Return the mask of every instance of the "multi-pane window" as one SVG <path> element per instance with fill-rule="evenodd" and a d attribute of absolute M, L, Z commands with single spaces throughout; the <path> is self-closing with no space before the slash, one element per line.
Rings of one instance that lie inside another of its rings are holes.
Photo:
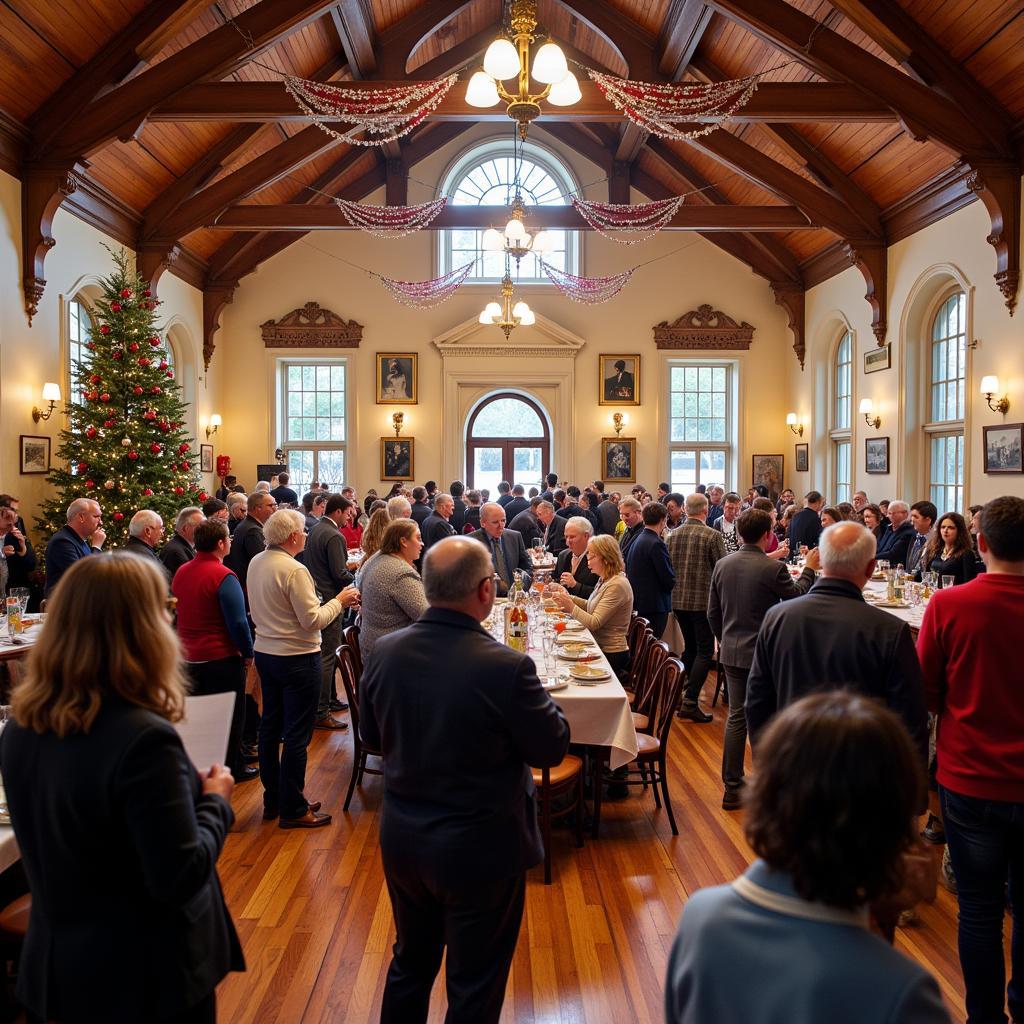
<path fill-rule="evenodd" d="M 88 364 L 91 360 L 91 350 L 86 347 L 91 326 L 91 319 L 85 306 L 75 298 L 68 303 L 68 386 L 66 392 L 75 404 L 82 404 L 82 390 L 77 383 L 76 374 L 80 363 Z"/>
<path fill-rule="evenodd" d="M 719 484 L 726 486 L 729 478 L 732 440 L 730 387 L 731 369 L 728 365 L 682 364 L 669 367 L 670 396 L 669 479 L 673 490 L 690 494 L 698 484 Z"/>
<path fill-rule="evenodd" d="M 291 487 L 302 494 L 314 479 L 340 490 L 345 478 L 346 406 L 346 364 L 342 361 L 332 362 L 285 362 L 282 366 L 281 393 L 283 408 L 282 417 L 285 455 L 291 476 Z"/>
<path fill-rule="evenodd" d="M 852 441 L 851 429 L 853 345 L 851 334 L 848 330 L 841 337 L 837 346 L 833 365 L 830 440 L 832 448 L 832 487 L 831 500 L 837 503 L 850 500 L 852 469 L 851 461 Z"/>
<path fill-rule="evenodd" d="M 962 511 L 964 496 L 964 423 L 966 380 L 966 295 L 958 290 L 941 304 L 932 323 L 928 383 L 928 421 L 925 428 L 929 438 L 929 496 L 940 511 Z"/>
<path fill-rule="evenodd" d="M 536 234 L 537 226 L 531 223 L 530 207 L 568 205 L 575 189 L 570 175 L 552 156 L 528 144 L 517 156 L 511 142 L 499 146 L 492 143 L 481 148 L 475 159 L 470 154 L 447 185 L 449 204 L 455 206 L 489 206 L 508 207 L 518 190 L 526 207 L 524 225 L 529 233 Z M 501 252 L 488 252 L 483 249 L 483 229 L 440 231 L 440 262 L 442 273 L 475 261 L 468 280 L 499 281 L 505 273 L 505 255 Z M 578 232 L 550 229 L 546 234 L 551 246 L 541 257 L 553 267 L 578 273 Z M 513 279 L 525 282 L 549 283 L 540 266 L 540 257 L 531 253 L 518 264 L 511 262 L 510 271 Z M 501 219 L 491 226 L 502 232 L 509 215 L 503 208 Z"/>

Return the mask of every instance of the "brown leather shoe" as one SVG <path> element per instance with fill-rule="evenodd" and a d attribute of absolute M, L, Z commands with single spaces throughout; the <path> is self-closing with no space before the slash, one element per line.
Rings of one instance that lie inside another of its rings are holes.
<path fill-rule="evenodd" d="M 263 820 L 268 821 L 278 818 L 279 812 L 275 809 L 265 807 L 263 815 Z M 319 811 L 321 805 L 321 801 L 314 801 L 308 803 L 308 810 L 311 812 Z"/>
<path fill-rule="evenodd" d="M 333 817 L 329 814 L 316 812 L 311 809 L 300 818 L 281 818 L 277 826 L 282 829 L 308 829 L 322 827 L 331 823 Z"/>
<path fill-rule="evenodd" d="M 317 729 L 343 731 L 348 729 L 348 723 L 338 720 L 329 714 L 316 719 L 314 727 Z"/>

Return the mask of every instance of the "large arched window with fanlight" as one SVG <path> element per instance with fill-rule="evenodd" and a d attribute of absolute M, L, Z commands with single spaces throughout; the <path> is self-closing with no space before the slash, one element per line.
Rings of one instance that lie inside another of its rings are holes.
<path fill-rule="evenodd" d="M 543 489 L 543 478 L 550 465 L 550 433 L 546 416 L 535 401 L 521 394 L 504 392 L 491 395 L 477 406 L 468 419 L 466 442 L 466 469 L 468 486 L 475 489 L 488 488 L 494 496 L 498 482 L 502 480 Z"/>
<path fill-rule="evenodd" d="M 518 190 L 526 206 L 525 227 L 530 230 L 530 207 L 569 205 L 578 185 L 568 168 L 550 151 L 532 142 L 517 144 L 508 138 L 485 142 L 471 149 L 456 161 L 442 180 L 441 193 L 449 197 L 449 206 L 469 206 L 508 207 Z M 498 282 L 505 273 L 505 257 L 501 252 L 485 252 L 483 245 L 484 229 L 452 229 L 438 232 L 440 273 L 464 266 L 469 261 L 475 262 L 468 281 Z M 551 248 L 542 258 L 554 267 L 574 273 L 579 273 L 579 231 L 552 230 L 548 232 Z M 519 266 L 512 260 L 510 270 L 513 280 L 549 284 L 541 268 L 538 256 L 531 254 L 523 258 Z M 490 225 L 500 230 L 505 226 L 503 221 Z"/>

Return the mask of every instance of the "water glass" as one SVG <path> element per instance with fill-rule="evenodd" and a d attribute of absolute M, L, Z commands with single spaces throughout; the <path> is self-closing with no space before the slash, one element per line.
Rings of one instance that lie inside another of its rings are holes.
<path fill-rule="evenodd" d="M 941 579 L 942 581 L 942 588 L 944 589 L 953 587 L 955 584 L 955 576 L 951 575 L 942 575 Z"/>
<path fill-rule="evenodd" d="M 23 618 L 27 611 L 27 607 L 30 597 L 30 592 L 28 588 L 22 587 L 8 588 L 8 595 L 18 599 L 21 613 Z"/>
<path fill-rule="evenodd" d="M 552 659 L 554 648 L 554 634 L 550 629 L 544 628 L 541 634 L 541 641 L 543 653 L 545 672 L 551 674 L 554 670 Z"/>
<path fill-rule="evenodd" d="M 533 550 L 537 556 L 542 554 L 544 546 L 543 538 L 539 537 L 534 537 L 532 543 Z"/>

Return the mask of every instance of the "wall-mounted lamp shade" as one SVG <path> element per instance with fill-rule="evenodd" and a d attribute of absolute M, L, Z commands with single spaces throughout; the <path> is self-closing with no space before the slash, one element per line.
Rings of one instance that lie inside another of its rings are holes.
<path fill-rule="evenodd" d="M 479 108 L 486 108 L 496 105 L 500 99 L 495 82 L 487 73 L 478 70 L 471 78 L 466 90 L 466 102 L 471 106 Z"/>
<path fill-rule="evenodd" d="M 787 425 L 793 426 L 797 424 L 797 416 L 795 412 L 789 412 L 786 417 L 786 421 Z"/>
<path fill-rule="evenodd" d="M 61 399 L 61 390 L 58 383 L 48 382 L 43 385 L 42 397 L 44 401 L 50 401 L 59 402 Z"/>
<path fill-rule="evenodd" d="M 555 106 L 569 106 L 582 99 L 582 94 L 576 77 L 570 72 L 560 81 L 553 84 L 547 98 L 549 103 Z"/>
<path fill-rule="evenodd" d="M 557 44 L 548 41 L 540 47 L 535 56 L 532 69 L 532 76 L 534 80 L 543 84 L 554 84 L 562 81 L 569 72 L 565 56 Z"/>
<path fill-rule="evenodd" d="M 981 379 L 980 391 L 982 395 L 995 394 L 999 392 L 999 381 L 998 376 L 992 375 L 986 375 Z M 46 397 L 44 392 L 44 398 Z"/>
<path fill-rule="evenodd" d="M 222 419 L 221 414 L 213 413 L 210 418 L 210 427 L 219 427 L 222 423 Z"/>
<path fill-rule="evenodd" d="M 484 71 L 492 78 L 503 81 L 518 76 L 520 69 L 520 61 L 518 51 L 512 42 L 504 38 L 500 38 L 492 41 L 485 54 L 483 64 Z"/>
<path fill-rule="evenodd" d="M 869 414 L 874 411 L 873 400 L 869 398 L 865 398 L 860 401 L 859 410 L 861 414 Z"/>

